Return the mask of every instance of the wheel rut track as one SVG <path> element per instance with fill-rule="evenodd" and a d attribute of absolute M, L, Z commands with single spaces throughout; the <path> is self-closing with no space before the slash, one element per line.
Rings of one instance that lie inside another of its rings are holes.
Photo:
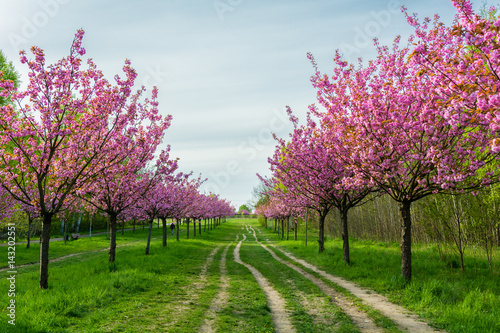
<path fill-rule="evenodd" d="M 188 291 L 183 300 L 177 306 L 177 311 L 187 311 L 190 304 L 196 304 L 200 293 L 202 289 L 206 286 L 207 280 L 208 271 L 213 261 L 216 254 L 220 248 L 220 246 L 216 246 L 210 253 L 205 260 L 205 261 L 195 282 L 191 283 L 189 287 Z M 165 324 L 168 333 L 169 328 L 175 326 L 181 318 L 181 316 L 176 316 L 174 320 L 166 324 Z"/>
<path fill-rule="evenodd" d="M 210 333 L 215 332 L 213 327 L 217 314 L 226 304 L 228 300 L 229 296 L 227 290 L 229 287 L 229 280 L 227 272 L 226 261 L 227 253 L 230 246 L 235 242 L 230 242 L 225 248 L 222 254 L 220 262 L 220 279 L 221 285 L 219 290 L 215 297 L 213 302 L 209 309 L 205 315 L 205 320 L 201 327 L 198 330 L 199 333 Z"/>
<path fill-rule="evenodd" d="M 242 261 L 239 253 L 242 242 L 246 239 L 246 235 L 243 234 L 243 239 L 238 242 L 233 254 L 236 262 L 248 268 L 265 294 L 267 299 L 268 306 L 270 307 L 275 330 L 279 333 L 291 333 L 296 331 L 291 322 L 289 314 L 286 310 L 285 307 L 286 302 L 276 290 L 272 286 L 270 282 L 256 269 L 252 266 Z"/>
<path fill-rule="evenodd" d="M 355 296 L 360 299 L 368 305 L 377 310 L 383 315 L 395 322 L 400 330 L 414 333 L 434 333 L 439 332 L 443 333 L 446 331 L 440 330 L 436 330 L 423 321 L 417 316 L 406 309 L 389 301 L 386 297 L 376 293 L 374 291 L 362 288 L 355 284 L 342 278 L 332 275 L 301 259 L 297 258 L 290 253 L 278 248 L 270 243 L 269 245 L 282 253 L 293 261 L 305 267 L 318 274 L 324 278 L 346 289 Z"/>
<path fill-rule="evenodd" d="M 273 251 L 263 244 L 259 242 L 254 229 L 251 227 L 249 228 L 253 231 L 253 235 L 257 243 L 271 254 L 274 259 L 296 271 L 316 285 L 325 295 L 329 296 L 331 301 L 341 309 L 359 328 L 361 332 L 372 333 L 379 332 L 383 332 L 382 328 L 376 326 L 372 319 L 369 318 L 366 313 L 361 311 L 343 296 L 325 283 L 302 269 L 278 257 Z"/>
<path fill-rule="evenodd" d="M 49 259 L 49 263 L 57 262 L 69 258 L 82 255 L 93 253 L 101 252 L 105 251 L 109 251 L 109 247 L 85 252 L 82 252 L 74 253 L 59 257 L 55 258 Z M 39 262 L 35 262 L 35 263 L 24 264 L 16 266 L 16 269 L 19 268 L 38 265 L 40 264 Z M 145 240 L 137 240 L 135 241 L 123 244 L 117 245 L 116 248 L 120 248 L 125 246 L 139 242 L 143 241 Z M 0 268 L 0 272 L 5 271 L 12 270 L 8 267 L 3 267 L 5 268 Z M 161 237 L 156 237 L 151 239 L 151 240 L 155 239 L 159 239 Z"/>

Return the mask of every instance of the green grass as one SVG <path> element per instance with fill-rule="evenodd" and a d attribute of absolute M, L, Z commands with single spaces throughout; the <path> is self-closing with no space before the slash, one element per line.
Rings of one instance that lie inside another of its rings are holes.
<path fill-rule="evenodd" d="M 51 241 L 49 249 L 49 258 L 52 259 L 76 253 L 92 251 L 109 248 L 110 241 L 105 234 L 90 237 L 85 237 L 72 241 L 67 241 L 65 245 L 63 241 Z M 20 265 L 38 263 L 40 259 L 40 243 L 32 243 L 28 250 L 25 244 L 16 244 L 16 252 L 15 264 Z M 126 231 L 122 237 L 121 231 L 117 231 L 117 245 L 129 243 L 142 240 L 146 241 L 148 232 L 147 228 L 143 231 L 141 227 L 140 229 L 136 229 L 135 233 L 131 231 Z M 8 246 L 0 246 L 0 258 L 7 258 Z M 161 237 L 163 229 L 154 227 L 152 231 L 152 237 Z M 168 228 L 168 242 L 175 241 L 175 233 L 172 237 Z M 7 260 L 0 261 L 0 269 L 8 266 Z M 185 232 L 185 226 L 182 226 L 181 233 L 181 238 Z"/>
<path fill-rule="evenodd" d="M 182 238 L 179 243 L 170 234 L 167 248 L 161 247 L 161 239 L 152 240 L 150 256 L 144 256 L 145 242 L 137 242 L 117 249 L 116 264 L 108 264 L 108 255 L 106 251 L 89 253 L 50 263 L 49 290 L 38 289 L 38 265 L 19 268 L 16 280 L 16 326 L 4 325 L 8 320 L 5 306 L 0 315 L 0 332 L 156 332 L 160 331 L 177 332 L 192 332 L 204 322 L 204 316 L 219 288 L 219 262 L 224 246 L 230 243 L 241 230 L 241 225 L 234 223 L 226 223 L 216 229 L 188 240 Z M 236 327 L 243 332 L 273 332 L 272 321 L 263 292 L 246 268 L 231 261 L 234 244 L 228 253 L 227 269 L 230 276 L 230 303 L 222 312 L 215 324 L 221 333 Z M 87 251 L 109 246 L 104 235 L 91 239 L 81 239 L 66 245 L 62 242 L 51 243 L 52 257 Z M 199 272 L 210 252 L 216 247 L 220 247 L 211 266 L 207 270 L 206 283 L 199 285 Z M 5 290 L 0 295 L 0 302 L 8 305 L 6 272 L 0 272 L 0 290 Z M 39 254 L 35 248 L 27 250 L 18 247 L 16 263 L 30 262 L 30 251 Z M 145 239 L 145 235 L 137 231 L 135 235 L 119 236 L 119 243 L 126 243 L 139 239 Z M 160 230 L 153 230 L 153 237 L 160 237 Z"/>
<path fill-rule="evenodd" d="M 107 233 L 107 227 L 101 228 L 97 229 L 92 228 L 92 235 L 100 233 Z M 16 235 L 16 242 L 26 242 L 27 240 L 26 235 L 25 234 L 21 235 Z M 59 232 L 56 234 L 51 234 L 51 238 L 62 238 L 64 235 Z M 133 225 L 126 222 L 125 227 L 125 232 L 127 232 L 127 229 L 133 229 Z M 39 234 L 32 236 L 31 241 L 35 241 L 39 240 L 40 236 Z M 117 234 L 121 234 L 122 227 L 121 222 L 117 227 Z M 0 239 L 0 244 L 8 243 L 8 239 L 5 237 Z M 136 224 L 135 231 L 142 230 L 142 224 Z M 89 234 L 89 230 L 87 229 L 78 233 L 82 235 L 85 234 Z M 153 224 L 153 228 L 158 228 L 157 219 Z M 70 235 L 76 233 L 76 232 L 67 230 L 67 234 Z M 145 223 L 145 228 L 147 231 L 147 223 Z M 166 222 L 170 225 L 170 220 Z M 160 222 L 160 229 L 161 227 L 161 220 Z M 23 227 L 26 228 L 26 226 Z"/>
<path fill-rule="evenodd" d="M 50 263 L 49 268 L 49 290 L 38 289 L 38 265 L 19 268 L 16 280 L 16 326 L 7 325 L 6 305 L 0 313 L 0 332 L 155 332 L 159 331 L 180 332 L 193 332 L 200 326 L 220 286 L 219 263 L 224 247 L 235 239 L 236 234 L 246 233 L 247 237 L 241 248 L 242 260 L 252 265 L 264 274 L 283 295 L 292 314 L 292 320 L 300 332 L 328 332 L 333 327 L 324 325 L 324 320 L 334 322 L 336 331 L 350 332 L 355 330 L 347 317 L 324 297 L 315 285 L 291 269 L 273 259 L 270 254 L 255 243 L 252 236 L 242 229 L 240 222 L 255 225 L 255 220 L 246 219 L 230 221 L 211 231 L 187 240 L 183 233 L 179 243 L 169 234 L 167 248 L 161 247 L 161 238 L 153 239 L 150 256 L 144 256 L 146 233 L 139 228 L 133 233 L 118 234 L 118 244 L 140 241 L 117 249 L 116 265 L 109 265 L 107 251 L 89 252 L 110 246 L 104 235 L 80 239 L 66 244 L 59 242 L 50 243 L 51 258 L 55 258 L 73 253 L 88 252 L 81 255 Z M 413 246 L 413 281 L 407 285 L 400 277 L 399 245 L 351 240 L 351 266 L 342 263 L 342 244 L 340 240 L 327 240 L 325 253 L 318 254 L 316 240 L 310 236 L 308 247 L 301 241 L 279 241 L 279 236 L 260 228 L 259 240 L 265 243 L 266 239 L 284 249 L 332 274 L 343 277 L 387 295 L 393 301 L 417 313 L 436 327 L 451 332 L 500 332 L 500 285 L 498 273 L 490 273 L 486 260 L 467 256 L 465 274 L 440 261 L 435 248 L 421 245 Z M 236 241 L 229 248 L 226 262 L 229 278 L 229 302 L 216 317 L 214 328 L 219 332 L 274 332 L 270 310 L 263 292 L 247 268 L 232 261 Z M 22 245 L 16 245 L 16 265 L 39 261 L 39 245 L 33 244 L 31 250 Z M 206 282 L 201 288 L 198 284 L 200 270 L 210 252 L 216 247 L 220 247 L 206 275 Z M 321 302 L 327 311 L 314 317 L 305 312 L 303 305 L 304 300 Z M 394 324 L 368 307 L 365 311 L 389 332 L 397 332 Z M 9 304 L 7 272 L 0 272 L 0 303 Z M 1 264 L 5 266 L 8 249 L 0 246 Z M 153 228 L 153 237 L 160 237 L 161 229 Z"/>
<path fill-rule="evenodd" d="M 224 243 L 224 247 L 221 248 L 216 259 L 220 259 L 225 246 L 232 242 L 228 250 L 226 258 L 226 266 L 229 283 L 228 292 L 229 296 L 227 304 L 217 316 L 213 327 L 218 332 L 255 332 L 270 333 L 275 332 L 273 326 L 271 314 L 264 293 L 251 273 L 247 268 L 237 263 L 233 259 L 234 250 L 237 244 L 236 235 L 241 239 L 242 231 L 240 222 L 245 222 L 246 219 L 237 219 L 224 224 L 220 227 L 225 231 L 218 236 Z"/>
<path fill-rule="evenodd" d="M 247 234 L 247 240 L 243 243 L 240 251 L 242 261 L 253 266 L 267 278 L 286 301 L 287 307 L 291 312 L 292 324 L 296 327 L 298 332 L 359 332 L 358 328 L 353 324 L 351 320 L 324 295 L 317 286 L 299 273 L 285 265 L 275 260 L 270 253 L 257 244 L 252 236 Z M 308 313 L 301 302 L 309 302 L 308 309 L 317 310 L 316 306 L 320 305 L 323 310 L 323 313 Z"/>
<path fill-rule="evenodd" d="M 281 259 L 301 268 L 303 270 L 321 280 L 328 285 L 337 292 L 341 294 L 352 302 L 360 310 L 365 312 L 374 322 L 378 326 L 384 329 L 384 332 L 389 333 L 397 333 L 401 332 L 395 322 L 381 314 L 379 311 L 364 303 L 362 300 L 355 296 L 346 289 L 324 278 L 319 274 L 311 270 L 292 260 L 285 255 L 279 251 L 274 251 L 277 256 L 281 258 Z M 271 235 L 267 235 L 264 231 L 263 237 L 268 237 Z"/>
<path fill-rule="evenodd" d="M 298 241 L 281 241 L 279 236 L 269 231 L 262 231 L 262 235 L 280 247 L 334 275 L 340 276 L 388 296 L 392 301 L 413 311 L 428 321 L 434 327 L 444 329 L 449 332 L 500 332 L 500 277 L 498 273 L 489 271 L 487 260 L 478 255 L 473 256 L 469 255 L 465 257 L 466 271 L 462 272 L 459 268 L 451 268 L 444 262 L 440 261 L 436 246 L 414 244 L 412 260 L 413 268 L 413 279 L 408 285 L 400 276 L 400 253 L 399 244 L 356 240 L 350 240 L 351 264 L 347 265 L 343 262 L 342 251 L 342 241 L 338 239 L 328 239 L 325 243 L 325 251 L 319 255 L 316 235 L 309 231 L 308 247 L 304 243 L 302 236 Z M 499 267 L 500 261 L 497 256 L 495 266 Z"/>
<path fill-rule="evenodd" d="M 228 306 L 224 308 L 216 320 L 214 325 L 218 332 L 264 332 L 268 333 L 275 332 L 273 326 L 270 309 L 267 304 L 266 298 L 264 293 L 248 269 L 232 260 L 228 260 L 226 264 L 230 281 L 228 291 L 230 296 L 228 300 Z M 228 254 L 228 258 L 232 258 L 236 242 L 229 248 Z"/>

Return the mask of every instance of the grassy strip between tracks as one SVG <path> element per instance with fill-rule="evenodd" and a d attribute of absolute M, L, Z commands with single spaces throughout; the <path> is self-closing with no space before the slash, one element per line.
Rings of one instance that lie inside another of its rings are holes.
<path fill-rule="evenodd" d="M 290 311 L 292 322 L 298 332 L 360 332 L 357 328 L 347 316 L 338 308 L 328 300 L 328 297 L 323 294 L 317 286 L 297 272 L 274 259 L 271 254 L 260 246 L 251 235 L 247 235 L 247 239 L 243 244 L 241 250 L 241 259 L 245 262 L 253 266 L 267 278 L 286 301 L 286 307 Z"/>
<path fill-rule="evenodd" d="M 324 282 L 337 292 L 343 295 L 355 305 L 360 310 L 366 312 L 369 317 L 373 320 L 376 325 L 383 328 L 386 333 L 397 333 L 401 332 L 398 328 L 396 323 L 384 316 L 377 310 L 368 305 L 364 304 L 361 299 L 357 298 L 345 289 L 330 281 L 321 277 L 320 275 L 292 260 L 287 257 L 279 251 L 274 250 L 270 247 L 277 256 L 286 261 L 300 268 Z M 351 322 L 345 315 L 338 310 L 333 310 L 334 305 L 328 304 L 328 314 L 336 313 L 339 318 L 344 319 L 344 323 L 337 323 L 335 327 L 331 327 L 332 321 L 330 317 L 330 324 L 324 327 L 313 325 L 307 329 L 307 327 L 303 327 L 300 332 L 328 332 L 333 329 L 333 332 L 354 332 L 357 330 L 351 326 Z M 260 264 L 254 260 L 259 267 L 270 265 L 271 269 L 276 269 L 272 266 L 278 263 L 272 262 L 273 258 L 267 251 L 263 250 L 264 252 L 260 251 L 260 258 L 267 258 Z M 264 243 L 277 243 L 271 239 L 275 236 L 261 229 L 261 233 L 257 235 L 260 241 L 265 240 Z M 295 273 L 297 277 L 288 279 L 288 283 L 297 284 L 293 281 L 309 281 L 296 272 L 281 264 L 279 264 Z M 310 290 L 315 289 L 316 295 L 322 295 L 321 291 L 314 285 Z M 253 228 L 258 228 L 257 226 L 252 224 Z M 298 324 L 303 325 L 305 321 Z M 326 315 L 323 319 L 327 319 Z M 324 299 L 328 302 L 327 298 Z"/>
<path fill-rule="evenodd" d="M 51 263 L 48 290 L 38 290 L 38 265 L 19 268 L 16 278 L 16 326 L 8 324 L 7 309 L 4 305 L 0 317 L 1 331 L 10 332 L 154 332 L 162 331 L 175 332 L 192 332 L 203 323 L 204 316 L 219 288 L 219 260 L 224 246 L 234 239 L 241 229 L 240 225 L 232 221 L 194 238 L 177 242 L 170 237 L 166 248 L 161 246 L 161 239 L 152 240 L 151 255 L 144 256 L 144 242 L 135 243 L 117 249 L 117 259 L 114 265 L 109 265 L 106 251 L 94 252 Z M 240 327 L 242 332 L 273 332 L 271 318 L 264 295 L 248 270 L 228 259 L 228 275 L 230 279 L 230 297 L 228 305 L 222 312 L 215 324 L 222 332 L 227 327 Z M 0 300 L 5 306 L 11 300 L 7 297 L 9 286 L 5 272 L 0 272 Z M 208 267 L 204 282 L 200 280 L 200 272 L 210 252 L 220 246 L 213 262 Z M 88 248 L 80 246 L 76 252 L 96 249 L 89 244 Z M 233 245 L 227 257 L 232 259 Z"/>
<path fill-rule="evenodd" d="M 109 240 L 106 234 L 102 234 L 89 237 L 83 237 L 75 241 L 68 240 L 65 245 L 63 241 L 50 241 L 49 258 L 52 259 L 59 258 L 67 255 L 84 252 L 89 252 L 109 248 Z M 15 248 L 15 262 L 16 266 L 29 264 L 38 263 L 40 259 L 40 243 L 31 243 L 29 250 L 25 244 L 17 244 Z M 119 230 L 117 233 L 117 246 L 124 244 L 142 240 L 145 242 L 147 238 L 147 227 L 143 232 L 142 228 L 137 228 L 134 232 L 130 230 L 124 232 L 123 236 Z M 4 268 L 8 266 L 8 251 L 11 251 L 8 246 L 0 246 L 0 268 Z M 160 237 L 162 229 L 155 226 L 152 232 L 152 237 Z M 175 235 L 170 235 L 170 229 L 168 229 L 168 242 L 175 241 Z M 180 228 L 181 237 L 185 237 L 185 225 Z"/>
<path fill-rule="evenodd" d="M 161 247 L 161 239 L 152 240 L 151 256 L 144 256 L 144 242 L 137 242 L 117 249 L 117 265 L 108 265 L 106 251 L 89 253 L 50 263 L 49 290 L 38 290 L 38 265 L 19 268 L 16 278 L 16 326 L 8 325 L 7 306 L 2 306 L 0 332 L 155 332 L 159 331 L 180 332 L 192 332 L 203 323 L 204 316 L 219 288 L 219 263 L 224 247 L 244 232 L 239 222 L 257 224 L 250 220 L 240 221 L 232 220 L 209 232 L 205 232 L 193 239 L 176 242 L 170 234 L 167 248 Z M 327 240 L 325 253 L 318 254 L 315 240 L 311 237 L 307 247 L 300 241 L 281 241 L 269 230 L 260 229 L 259 239 L 265 243 L 267 239 L 282 248 L 330 273 L 353 281 L 387 295 L 395 302 L 417 313 L 438 328 L 443 328 L 450 332 L 500 332 L 500 288 L 498 273 L 490 273 L 481 262 L 469 264 L 465 273 L 443 264 L 432 247 L 416 245 L 414 249 L 414 278 L 410 284 L 404 284 L 399 277 L 399 247 L 394 244 L 384 244 L 351 240 L 351 256 L 353 263 L 348 266 L 342 263 L 341 240 Z M 338 331 L 351 329 L 348 318 L 325 299 L 315 286 L 292 270 L 275 261 L 267 252 L 255 243 L 249 233 L 241 249 L 241 259 L 260 270 L 283 295 L 292 314 L 292 322 L 303 332 L 326 331 L 326 323 L 333 323 Z M 220 332 L 234 331 L 245 332 L 273 332 L 270 310 L 267 305 L 265 296 L 249 271 L 233 261 L 234 242 L 228 251 L 227 264 L 229 283 L 227 304 L 217 313 L 213 328 Z M 65 245 L 61 242 L 52 243 L 53 257 L 105 248 L 109 245 L 104 235 L 89 239 L 81 239 Z M 7 273 L 0 271 L 0 301 L 5 305 L 9 303 Z M 207 271 L 206 279 L 202 284 L 198 275 L 210 252 L 219 245 L 220 247 Z M 22 257 L 23 246 L 17 246 L 18 264 L 38 261 L 37 249 Z M 129 243 L 146 237 L 137 230 L 135 235 L 126 232 L 127 239 L 119 237 L 119 244 Z M 325 313 L 310 313 L 310 304 L 317 304 L 318 309 L 328 309 Z M 391 323 L 384 323 L 382 317 L 382 325 L 392 332 Z M 153 237 L 160 237 L 160 229 L 154 229 Z"/>
<path fill-rule="evenodd" d="M 291 240 L 280 240 L 279 236 L 271 230 L 260 229 L 261 239 L 266 239 L 283 249 L 329 273 L 357 283 L 361 286 L 370 288 L 389 297 L 394 303 L 401 305 L 417 314 L 436 328 L 445 330 L 450 333 L 459 332 L 500 332 L 500 260 L 497 252 L 493 266 L 493 273 L 489 270 L 486 258 L 482 258 L 477 254 L 465 256 L 466 268 L 465 272 L 440 260 L 436 245 L 414 244 L 412 253 L 413 277 L 411 283 L 406 283 L 400 276 L 400 253 L 399 244 L 357 240 L 350 240 L 351 265 L 347 265 L 343 262 L 342 251 L 342 239 L 328 239 L 325 243 L 325 251 L 319 255 L 315 234 L 311 233 L 306 247 L 302 235 L 297 241 L 293 241 L 293 233 L 289 234 Z M 388 328 L 393 325 L 389 322 L 381 325 Z M 469 253 L 475 250 L 471 248 Z"/>

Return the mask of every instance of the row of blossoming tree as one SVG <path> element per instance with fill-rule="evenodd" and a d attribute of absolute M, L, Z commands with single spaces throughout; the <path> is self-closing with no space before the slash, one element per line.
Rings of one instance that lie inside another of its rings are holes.
<path fill-rule="evenodd" d="M 48 273 L 50 228 L 54 216 L 62 211 L 103 211 L 109 218 L 111 231 L 109 261 L 114 262 L 116 254 L 116 221 L 136 218 L 149 220 L 149 232 L 146 250 L 148 255 L 153 219 L 163 219 L 163 244 L 166 245 L 166 218 L 219 218 L 232 214 L 233 210 L 229 203 L 212 194 L 206 195 L 198 192 L 202 179 L 191 179 L 191 175 L 178 172 L 178 160 L 169 156 L 169 147 L 157 154 L 157 149 L 171 123 L 171 116 L 162 116 L 158 111 L 157 88 L 153 89 L 150 97 L 144 97 L 145 87 L 132 91 L 137 75 L 127 59 L 123 68 L 124 77 L 116 76 L 114 83 L 109 82 L 90 58 L 84 65 L 82 57 L 86 52 L 82 45 L 83 29 L 76 33 L 68 56 L 53 64 L 47 64 L 43 50 L 32 46 L 33 59 L 29 60 L 25 52 L 21 52 L 21 62 L 29 67 L 29 81 L 25 90 L 21 91 L 14 86 L 14 81 L 0 77 L 0 95 L 10 102 L 5 103 L 0 112 L 0 189 L 2 217 L 8 216 L 13 210 L 21 209 L 42 220 L 40 259 L 40 288 L 48 289 Z"/>
<path fill-rule="evenodd" d="M 319 217 L 319 252 L 324 250 L 324 222 L 326 214 L 335 207 L 339 210 L 342 224 L 343 254 L 346 263 L 350 263 L 347 214 L 350 208 L 363 204 L 369 193 L 387 194 L 398 203 L 401 222 L 401 273 L 404 278 L 411 279 L 411 206 L 413 202 L 430 195 L 443 194 L 457 194 L 476 190 L 499 181 L 500 171 L 498 162 L 500 149 L 500 47 L 499 32 L 500 20 L 494 14 L 493 8 L 486 17 L 476 14 L 468 0 L 451 0 L 458 12 L 451 27 L 441 23 L 437 14 L 433 21 L 405 13 L 409 23 L 415 30 L 403 47 L 398 36 L 391 47 L 382 46 L 375 41 L 378 57 L 364 65 L 361 59 L 357 65 L 344 61 L 338 51 L 334 59 L 335 67 L 332 75 L 321 74 L 312 54 L 308 55 L 316 71 L 311 80 L 321 109 L 314 105 L 310 106 L 306 124 L 301 125 L 289 109 L 290 118 L 295 127 L 288 140 L 279 139 L 274 156 L 268 159 L 273 177 L 264 181 L 271 189 L 269 202 L 259 211 L 269 217 L 288 216 L 301 213 L 306 208 L 316 211 Z"/>

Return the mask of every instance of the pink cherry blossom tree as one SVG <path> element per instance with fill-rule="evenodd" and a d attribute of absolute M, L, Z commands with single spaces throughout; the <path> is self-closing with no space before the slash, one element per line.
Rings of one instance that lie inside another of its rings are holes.
<path fill-rule="evenodd" d="M 198 201 L 200 200 L 199 186 L 206 180 L 202 180 L 201 176 L 197 179 L 193 179 L 183 190 L 184 194 L 182 216 L 186 218 L 186 238 L 189 239 L 189 227 L 191 219 L 196 217 L 200 214 L 201 208 L 200 210 Z"/>
<path fill-rule="evenodd" d="M 362 203 L 364 198 L 374 189 L 365 182 L 357 182 L 353 184 L 352 179 L 355 175 L 338 155 L 342 152 L 336 148 L 347 149 L 347 142 L 340 136 L 331 136 L 329 131 L 316 123 L 308 114 L 306 125 L 298 126 L 298 119 L 294 117 L 289 109 L 290 117 L 296 129 L 290 134 L 290 141 L 279 140 L 273 158 L 269 160 L 275 183 L 275 192 L 280 195 L 281 200 L 289 207 L 294 207 L 300 211 L 307 208 L 317 211 L 319 216 L 319 252 L 324 252 L 324 231 L 325 217 L 332 208 L 337 208 L 340 212 L 342 231 L 344 261 L 350 264 L 348 229 L 348 221 L 347 216 L 350 209 Z M 318 113 L 316 107 L 312 106 L 310 108 L 313 112 Z"/>
<path fill-rule="evenodd" d="M 206 180 L 201 179 L 201 175 L 197 178 L 189 179 L 191 172 L 187 179 L 177 184 L 172 188 L 172 192 L 170 196 L 171 214 L 176 220 L 176 240 L 179 241 L 180 240 L 179 235 L 180 228 L 179 223 L 182 219 L 188 216 L 191 208 L 198 195 L 198 190 L 201 184 Z M 189 238 L 189 225 L 188 223 L 187 234 L 187 238 Z"/>
<path fill-rule="evenodd" d="M 165 201 L 169 199 L 169 194 L 165 184 L 172 182 L 175 178 L 174 172 L 178 169 L 177 159 L 173 160 L 169 159 L 169 150 L 164 150 L 156 162 L 156 166 L 153 170 L 149 170 L 141 174 L 141 178 L 139 181 L 143 189 L 140 193 L 140 196 L 135 203 L 134 207 L 137 211 L 138 216 L 144 216 L 148 221 L 148 236 L 145 254 L 149 254 L 152 229 L 154 220 L 160 216 L 164 208 Z"/>
<path fill-rule="evenodd" d="M 176 218 L 177 222 L 177 228 L 178 230 L 179 212 L 181 206 L 182 206 L 184 198 L 183 191 L 185 187 L 189 182 L 189 178 L 192 173 L 187 174 L 181 173 L 177 173 L 174 177 L 166 179 L 163 184 L 163 201 L 158 216 L 162 221 L 162 236 L 163 246 L 167 246 L 167 225 L 166 218 Z M 178 241 L 178 234 L 177 239 Z"/>
<path fill-rule="evenodd" d="M 53 216 L 59 212 L 65 203 L 77 190 L 93 180 L 106 169 L 115 164 L 123 163 L 125 158 L 120 152 L 121 140 L 112 138 L 122 137 L 123 129 L 134 120 L 129 113 L 133 110 L 126 105 L 135 104 L 130 100 L 132 87 L 137 75 L 127 59 L 123 68 L 125 79 L 115 76 L 115 85 L 108 82 L 91 59 L 87 60 L 85 69 L 82 57 L 86 52 L 81 43 L 85 31 L 79 30 L 75 36 L 68 56 L 53 64 L 47 64 L 43 50 L 35 46 L 31 48 L 34 59 L 29 61 L 25 53 L 21 51 L 21 62 L 27 65 L 30 71 L 28 84 L 25 91 L 17 91 L 9 81 L 0 81 L 2 97 L 10 96 L 15 108 L 11 105 L 2 106 L 0 114 L 0 159 L 2 166 L 0 170 L 0 184 L 17 201 L 25 205 L 35 207 L 42 219 L 40 271 L 40 288 L 48 289 L 48 272 L 50 229 Z"/>
<path fill-rule="evenodd" d="M 487 126 L 492 135 L 489 147 L 494 152 L 500 152 L 500 115 L 498 111 L 500 104 L 500 42 L 498 36 L 500 32 L 500 19 L 497 14 L 497 10 L 492 6 L 489 11 L 480 15 L 474 12 L 470 0 L 451 0 L 458 13 L 452 25 L 448 26 L 439 21 L 439 16 L 434 17 L 433 27 L 429 27 L 430 19 L 419 21 L 416 14 L 412 15 L 407 14 L 407 20 L 415 29 L 415 33 L 418 37 L 415 48 L 412 54 L 412 61 L 421 66 L 420 75 L 431 76 L 433 85 L 429 87 L 434 93 L 447 97 L 449 103 L 456 109 L 464 108 L 471 116 L 476 125 Z M 451 111 L 449 117 L 460 117 Z"/>
<path fill-rule="evenodd" d="M 170 126 L 171 116 L 163 117 L 159 115 L 156 100 L 158 90 L 154 89 L 152 99 L 146 99 L 143 103 L 139 103 L 139 98 L 143 91 L 141 88 L 132 99 L 132 103 L 128 105 L 129 113 L 135 121 L 122 129 L 121 135 L 115 135 L 109 142 L 119 150 L 115 151 L 115 156 L 119 153 L 123 162 L 118 164 L 113 161 L 104 160 L 105 167 L 98 177 L 84 186 L 79 190 L 80 196 L 87 202 L 108 215 L 110 226 L 110 242 L 109 261 L 114 263 L 116 254 L 116 243 L 117 217 L 133 205 L 154 181 L 154 177 L 145 184 L 139 180 L 141 170 L 145 168 L 148 162 L 153 160 L 155 151 L 162 140 L 166 130 Z M 161 153 L 160 160 L 164 163 L 168 163 L 168 153 L 170 146 L 167 150 Z M 114 145 L 115 140 L 120 140 L 122 144 Z M 158 172 L 155 177 L 160 176 Z"/>
<path fill-rule="evenodd" d="M 13 212 L 17 211 L 18 209 L 16 206 L 17 202 L 13 199 L 9 192 L 7 191 L 2 187 L 0 187 L 0 221 L 11 217 Z"/>
<path fill-rule="evenodd" d="M 338 54 L 335 58 L 336 68 L 331 78 L 318 72 L 313 78 L 314 85 L 318 90 L 319 101 L 327 110 L 323 117 L 324 123 L 332 128 L 331 137 L 340 136 L 349 141 L 349 150 L 340 155 L 346 164 L 357 175 L 354 184 L 360 181 L 370 182 L 399 202 L 401 218 L 401 272 L 404 279 L 411 280 L 411 203 L 428 195 L 439 193 L 454 193 L 475 189 L 498 180 L 499 172 L 491 169 L 491 162 L 499 157 L 488 149 L 493 134 L 485 126 L 485 118 L 466 111 L 461 105 L 452 102 L 447 94 L 432 88 L 442 82 L 440 78 L 433 75 L 422 75 L 423 66 L 411 59 L 412 49 L 407 47 L 400 48 L 398 37 L 391 49 L 377 45 L 379 57 L 364 66 L 355 67 L 344 62 Z M 414 41 L 416 37 L 412 35 L 410 42 Z"/>

